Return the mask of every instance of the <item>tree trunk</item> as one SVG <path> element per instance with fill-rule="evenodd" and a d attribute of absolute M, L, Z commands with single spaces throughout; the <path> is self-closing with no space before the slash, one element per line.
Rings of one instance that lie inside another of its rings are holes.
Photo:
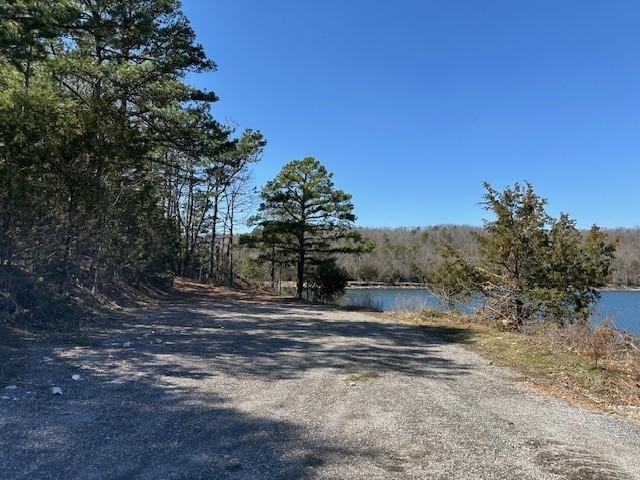
<path fill-rule="evenodd" d="M 275 247 L 272 247 L 271 266 L 270 276 L 271 278 L 271 285 L 272 291 L 276 292 L 275 273 L 275 263 L 276 265 L 275 256 Z"/>
<path fill-rule="evenodd" d="M 214 196 L 213 212 L 211 232 L 210 246 L 209 259 L 209 282 L 212 282 L 214 278 L 215 261 L 216 257 L 215 253 L 216 235 L 216 231 L 218 219 L 218 207 L 219 196 L 217 192 Z"/>
<path fill-rule="evenodd" d="M 233 250 L 234 228 L 234 206 L 232 202 L 230 209 L 229 236 L 227 248 L 228 270 L 228 282 L 230 287 L 233 287 L 233 278 L 234 280 L 233 271 Z"/>
<path fill-rule="evenodd" d="M 75 202 L 75 198 L 73 190 L 70 190 L 69 195 L 69 203 L 67 211 L 67 215 L 66 236 L 64 244 L 64 251 L 62 265 L 62 273 L 59 282 L 58 289 L 61 294 L 65 292 L 67 286 L 71 260 L 71 246 L 75 230 L 74 225 L 76 205 Z"/>
<path fill-rule="evenodd" d="M 191 267 L 192 253 L 191 249 L 192 241 L 191 239 L 192 233 L 194 209 L 194 181 L 192 175 L 189 181 L 189 185 L 186 212 L 185 235 L 185 249 L 183 258 L 182 273 L 184 276 L 191 277 Z M 192 168 L 189 172 L 193 175 Z"/>
<path fill-rule="evenodd" d="M 304 277 L 305 255 L 304 241 L 304 236 L 299 236 L 299 246 L 297 268 L 297 297 L 301 300 L 303 297 Z"/>

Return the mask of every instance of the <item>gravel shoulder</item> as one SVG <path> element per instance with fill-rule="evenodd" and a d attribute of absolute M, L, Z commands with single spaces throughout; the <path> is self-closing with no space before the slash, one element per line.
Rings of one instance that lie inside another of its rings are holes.
<path fill-rule="evenodd" d="M 538 394 L 520 386 L 516 375 L 431 332 L 375 316 L 215 290 L 202 289 L 188 292 L 150 308 L 136 310 L 114 318 L 109 329 L 87 331 L 81 341 L 34 342 L 23 350 L 25 369 L 15 390 L 0 389 L 0 478 L 29 479 L 469 479 L 640 479 L 640 426 L 576 407 L 559 399 Z M 61 387 L 63 396 L 51 395 L 52 385 Z"/>

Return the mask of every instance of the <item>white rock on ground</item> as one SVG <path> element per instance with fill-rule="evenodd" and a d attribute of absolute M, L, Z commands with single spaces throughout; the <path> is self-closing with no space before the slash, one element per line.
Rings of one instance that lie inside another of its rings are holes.
<path fill-rule="evenodd" d="M 133 344 L 129 341 L 125 342 L 124 342 L 122 346 L 125 348 L 130 348 L 132 345 Z"/>
<path fill-rule="evenodd" d="M 53 386 L 51 389 L 51 393 L 54 395 L 63 395 L 62 389 L 61 388 L 57 386 Z"/>
<path fill-rule="evenodd" d="M 5 390 L 16 390 L 17 388 L 17 386 L 15 385 L 9 385 L 5 387 Z"/>
<path fill-rule="evenodd" d="M 72 378 L 74 381 L 79 381 L 81 377 L 79 374 L 74 374 L 73 373 Z"/>

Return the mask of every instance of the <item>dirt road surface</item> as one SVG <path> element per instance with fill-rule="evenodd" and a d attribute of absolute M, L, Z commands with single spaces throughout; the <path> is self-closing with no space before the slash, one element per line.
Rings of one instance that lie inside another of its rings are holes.
<path fill-rule="evenodd" d="M 376 316 L 268 299 L 201 289 L 113 319 L 111 328 L 92 330 L 80 341 L 38 341 L 23 350 L 27 368 L 14 389 L 0 388 L 0 479 L 377 479 L 640 479 L 640 428 L 634 424 L 568 405 L 561 400 L 526 390 L 511 371 L 500 368 L 431 331 L 397 323 Z M 61 387 L 63 396 L 51 395 L 52 385 Z"/>

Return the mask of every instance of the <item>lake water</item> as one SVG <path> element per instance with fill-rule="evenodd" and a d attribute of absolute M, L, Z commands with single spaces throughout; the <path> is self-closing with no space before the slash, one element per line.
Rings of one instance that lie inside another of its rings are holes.
<path fill-rule="evenodd" d="M 341 302 L 345 305 L 360 305 L 367 304 L 385 311 L 402 309 L 407 310 L 415 310 L 426 307 L 437 308 L 444 308 L 439 300 L 424 289 L 376 288 L 351 288 L 346 290 Z M 640 336 L 640 291 L 602 291 L 600 300 L 596 306 L 594 314 L 594 321 L 601 320 L 606 317 L 612 319 L 616 327 Z"/>

